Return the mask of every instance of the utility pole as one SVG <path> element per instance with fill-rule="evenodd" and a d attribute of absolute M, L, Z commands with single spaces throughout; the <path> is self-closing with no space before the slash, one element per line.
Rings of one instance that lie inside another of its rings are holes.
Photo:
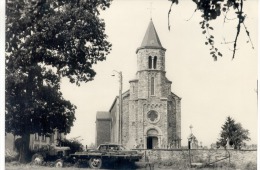
<path fill-rule="evenodd" d="M 120 84 L 119 89 L 119 144 L 122 144 L 122 85 L 123 85 L 122 81 L 123 81 L 122 73 L 120 70 L 119 75 L 119 80 Z"/>
<path fill-rule="evenodd" d="M 118 122 L 118 143 L 121 144 L 122 144 L 122 93 L 123 83 L 123 79 L 122 72 L 120 71 L 112 70 L 117 73 L 119 78 L 119 107 Z M 114 76 L 113 74 L 112 76 Z"/>

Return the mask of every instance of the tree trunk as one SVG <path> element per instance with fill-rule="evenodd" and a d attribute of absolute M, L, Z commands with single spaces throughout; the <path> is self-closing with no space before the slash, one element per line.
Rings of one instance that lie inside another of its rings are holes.
<path fill-rule="evenodd" d="M 30 138 L 30 134 L 26 134 L 22 135 L 22 145 L 19 152 L 19 162 L 24 163 L 26 163 L 30 161 L 30 153 L 29 146 Z"/>

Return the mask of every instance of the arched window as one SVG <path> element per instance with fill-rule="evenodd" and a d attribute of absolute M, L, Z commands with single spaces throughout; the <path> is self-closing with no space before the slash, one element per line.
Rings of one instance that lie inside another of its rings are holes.
<path fill-rule="evenodd" d="M 148 66 L 150 70 L 152 67 L 152 57 L 150 55 L 148 58 Z"/>
<path fill-rule="evenodd" d="M 154 95 L 154 77 L 151 77 L 151 95 Z"/>
<path fill-rule="evenodd" d="M 153 64 L 153 68 L 156 69 L 157 60 L 157 56 L 155 56 L 154 59 Z"/>

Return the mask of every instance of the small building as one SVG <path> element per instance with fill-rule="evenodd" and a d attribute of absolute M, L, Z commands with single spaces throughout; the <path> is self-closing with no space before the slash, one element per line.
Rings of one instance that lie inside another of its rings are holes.
<path fill-rule="evenodd" d="M 111 119 L 109 115 L 109 112 L 105 112 L 99 111 L 96 115 L 96 146 L 98 146 L 103 143 L 110 142 L 110 137 L 111 123 Z"/>
<path fill-rule="evenodd" d="M 65 139 L 66 135 L 65 137 L 64 133 L 59 133 L 56 129 L 54 133 L 49 135 L 50 136 L 42 135 L 38 135 L 38 133 L 32 134 L 30 134 L 29 149 L 32 150 L 38 150 L 43 148 L 47 148 L 51 145 L 53 146 L 57 146 L 58 144 L 58 140 L 60 140 Z M 14 136 L 13 134 L 9 133 L 8 132 L 5 136 L 5 149 L 10 151 L 14 151 L 15 149 L 15 140 L 16 140 L 22 137 L 18 136 Z"/>
<path fill-rule="evenodd" d="M 49 147 L 49 145 L 56 146 L 58 145 L 58 140 L 60 140 L 65 139 L 66 135 L 65 137 L 64 133 L 59 133 L 56 129 L 54 133 L 49 135 L 50 136 L 42 135 L 37 134 L 39 133 L 31 134 L 30 137 L 30 142 L 29 146 L 30 150 L 38 150 L 40 149 Z"/>

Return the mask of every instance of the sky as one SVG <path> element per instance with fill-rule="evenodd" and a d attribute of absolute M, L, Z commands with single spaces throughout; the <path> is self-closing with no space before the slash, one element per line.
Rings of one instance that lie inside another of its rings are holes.
<path fill-rule="evenodd" d="M 113 70 L 122 71 L 123 75 L 123 91 L 129 90 L 129 80 L 133 79 L 137 70 L 137 60 L 135 51 L 140 46 L 146 30 L 148 26 L 151 16 L 163 47 L 167 49 L 166 54 L 166 76 L 172 83 L 172 91 L 182 98 L 181 105 L 181 119 L 182 146 L 187 145 L 187 138 L 190 133 L 189 125 L 193 126 L 192 132 L 204 146 L 208 146 L 216 141 L 227 116 L 230 116 L 242 124 L 244 128 L 249 130 L 251 139 L 248 144 L 257 144 L 257 95 L 256 91 L 257 87 L 257 64 L 258 46 L 257 42 L 258 34 L 257 0 L 245 1 L 244 10 L 247 15 L 245 23 L 250 33 L 255 50 L 248 42 L 248 38 L 243 28 L 240 34 L 235 59 L 232 60 L 232 44 L 223 44 L 225 38 L 226 42 L 234 40 L 237 20 L 231 19 L 235 17 L 229 14 L 227 23 L 223 24 L 223 17 L 211 23 L 214 28 L 212 33 L 215 37 L 215 46 L 222 52 L 223 56 L 216 61 L 209 55 L 209 47 L 204 44 L 206 39 L 199 25 L 201 13 L 199 11 L 193 13 L 195 6 L 191 0 L 181 0 L 178 5 L 173 5 L 170 19 L 171 31 L 168 30 L 168 11 L 170 7 L 170 2 L 160 0 L 113 0 L 110 8 L 101 13 L 101 17 L 105 20 L 108 39 L 113 45 L 111 53 L 107 56 L 107 60 L 99 63 L 93 67 L 97 73 L 93 81 L 86 83 L 82 83 L 80 87 L 70 83 L 66 78 L 63 79 L 61 89 L 65 99 L 69 100 L 77 106 L 76 115 L 76 120 L 70 134 L 66 138 L 78 137 L 85 146 L 95 142 L 95 120 L 97 111 L 108 111 L 119 91 L 119 81 L 118 77 L 110 75 L 114 74 Z M 5 42 L 4 35 L 4 1 L 0 1 L 0 48 L 1 56 L 4 56 L 4 46 Z M 0 57 L 0 87 L 1 91 L 0 100 L 0 107 L 2 114 L 4 111 L 4 57 Z M 0 115 L 0 128 L 4 132 L 4 114 Z M 4 133 L 1 132 L 1 140 L 0 150 L 4 151 Z M 152 1 L 152 15 L 149 9 Z M 2 159 L 4 154 L 0 154 Z"/>
<path fill-rule="evenodd" d="M 83 84 L 79 87 L 69 83 L 67 79 L 63 79 L 62 86 L 62 91 L 65 98 L 77 106 L 76 115 L 77 120 L 75 121 L 70 134 L 66 138 L 79 137 L 83 144 L 90 144 L 95 142 L 95 117 L 97 111 L 108 111 L 116 95 L 118 95 L 119 86 L 118 77 L 112 77 L 113 70 L 123 71 L 123 90 L 126 91 L 129 87 L 129 80 L 135 77 L 137 62 L 135 50 L 140 46 L 151 17 L 163 46 L 166 50 L 166 75 L 168 79 L 172 81 L 172 91 L 182 98 L 181 108 L 182 124 L 181 128 L 183 146 L 187 145 L 187 138 L 190 133 L 189 125 L 193 126 L 192 132 L 202 144 L 208 146 L 216 141 L 227 116 L 233 117 L 236 121 L 241 123 L 244 128 L 249 130 L 250 134 L 251 140 L 248 144 L 253 144 L 257 143 L 257 122 L 257 94 L 255 91 L 257 88 L 257 59 L 259 44 L 257 44 L 259 19 L 257 16 L 257 9 L 259 5 L 256 0 L 250 0 L 244 1 L 244 10 L 247 15 L 245 23 L 250 33 L 255 50 L 250 44 L 243 28 L 242 29 L 238 41 L 238 45 L 235 59 L 232 60 L 232 44 L 223 44 L 225 38 L 226 42 L 234 40 L 237 21 L 232 19 L 235 17 L 229 14 L 227 23 L 223 24 L 223 17 L 211 23 L 214 28 L 215 44 L 224 56 L 216 61 L 214 61 L 209 54 L 209 47 L 204 45 L 205 39 L 199 24 L 201 14 L 199 11 L 193 13 L 195 6 L 191 0 L 180 0 L 179 5 L 173 5 L 170 17 L 171 30 L 167 30 L 168 12 L 170 6 L 170 2 L 166 0 L 113 0 L 111 7 L 102 13 L 101 17 L 106 21 L 106 31 L 109 41 L 113 44 L 113 48 L 106 61 L 100 62 L 94 66 L 97 74 L 93 81 Z M 0 1 L 0 55 L 4 56 L 5 36 L 5 1 Z M 4 63 L 4 57 L 0 58 L 0 112 L 4 113 Z M 3 133 L 0 133 L 0 150 L 4 153 L 4 115 L 0 113 L 0 128 Z M 4 165 L 4 154 L 0 154 L 0 167 Z M 152 1 L 152 16 L 149 9 Z"/>
<path fill-rule="evenodd" d="M 234 41 L 237 21 L 231 13 L 226 17 L 230 20 L 223 24 L 224 17 L 210 23 L 214 28 L 213 34 L 215 38 L 215 46 L 222 52 L 223 56 L 216 61 L 211 57 L 209 47 L 205 45 L 206 39 L 199 24 L 201 20 L 201 12 L 194 13 L 195 7 L 193 1 L 183 0 L 177 5 L 173 5 L 169 20 L 171 27 L 170 32 L 168 29 L 168 20 L 167 15 L 171 4 L 169 1 L 149 0 L 114 0 L 110 8 L 102 12 L 101 17 L 105 20 L 108 39 L 112 44 L 112 51 L 107 57 L 106 61 L 100 62 L 93 67 L 97 73 L 94 80 L 90 82 L 81 84 L 80 87 L 69 83 L 68 79 L 63 78 L 61 89 L 65 99 L 69 100 L 77 106 L 76 115 L 76 120 L 70 134 L 66 138 L 78 137 L 83 144 L 89 145 L 95 142 L 95 120 L 97 111 L 109 111 L 113 101 L 119 92 L 119 80 L 117 76 L 110 76 L 115 73 L 113 70 L 122 71 L 123 75 L 123 91 L 129 90 L 129 80 L 133 79 L 137 70 L 137 59 L 135 51 L 140 46 L 151 18 L 151 16 L 163 47 L 167 49 L 166 54 L 166 76 L 172 83 L 172 91 L 182 98 L 181 105 L 181 120 L 182 146 L 187 145 L 187 139 L 190 133 L 189 125 L 193 126 L 192 131 L 202 145 L 207 146 L 217 141 L 223 124 L 228 116 L 234 118 L 237 122 L 241 123 L 244 128 L 249 130 L 251 141 L 247 142 L 249 144 L 257 144 L 257 81 L 258 77 L 257 72 L 257 56 L 258 52 L 257 47 L 258 27 L 257 9 L 258 5 L 256 0 L 245 1 L 244 10 L 247 15 L 245 22 L 250 34 L 254 49 L 248 40 L 249 40 L 243 27 L 239 36 L 237 49 L 235 58 L 232 60 L 232 44 L 224 44 L 224 42 Z M 151 1 L 153 10 L 150 10 L 151 6 Z"/>

